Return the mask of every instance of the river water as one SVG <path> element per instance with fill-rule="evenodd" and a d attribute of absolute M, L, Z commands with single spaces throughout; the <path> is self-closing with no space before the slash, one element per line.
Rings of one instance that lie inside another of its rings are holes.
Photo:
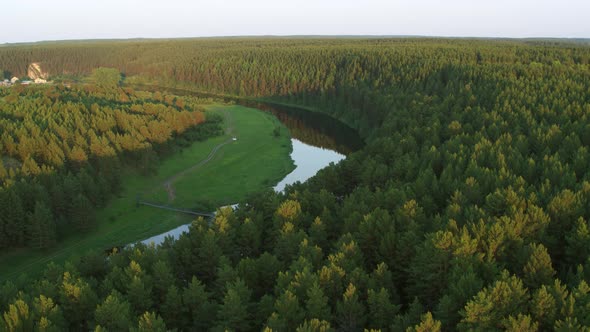
<path fill-rule="evenodd" d="M 306 144 L 296 139 L 291 140 L 293 148 L 291 155 L 291 157 L 295 164 L 296 168 L 290 173 L 274 187 L 275 191 L 283 191 L 287 185 L 293 184 L 299 181 L 303 182 L 312 177 L 320 170 L 332 163 L 336 163 L 345 158 L 345 156 L 335 151 Z"/>
<path fill-rule="evenodd" d="M 318 171 L 332 163 L 336 163 L 345 158 L 346 156 L 335 151 L 314 146 L 304 143 L 296 139 L 292 139 L 293 148 L 291 156 L 295 164 L 296 168 L 290 173 L 274 187 L 275 191 L 283 191 L 287 185 L 293 184 L 297 182 L 302 182 L 314 176 Z M 176 239 L 183 233 L 188 232 L 190 224 L 186 224 L 178 227 L 167 232 L 151 237 L 140 242 L 145 244 L 149 244 L 153 243 L 157 245 L 162 243 L 167 236 Z"/>
<path fill-rule="evenodd" d="M 361 148 L 364 144 L 357 132 L 339 121 L 324 114 L 309 111 L 293 107 L 235 99 L 232 101 L 244 106 L 255 108 L 271 113 L 279 119 L 290 131 L 292 147 L 291 157 L 295 164 L 296 168 L 273 187 L 277 191 L 283 191 L 286 186 L 298 182 L 303 182 L 312 177 L 320 170 L 332 163 L 337 163 L 345 158 L 348 154 Z M 161 244 L 166 237 L 178 238 L 181 234 L 188 231 L 190 223 L 161 234 L 151 237 L 140 242 L 146 244 Z M 188 91 L 168 89 L 179 95 Z"/>

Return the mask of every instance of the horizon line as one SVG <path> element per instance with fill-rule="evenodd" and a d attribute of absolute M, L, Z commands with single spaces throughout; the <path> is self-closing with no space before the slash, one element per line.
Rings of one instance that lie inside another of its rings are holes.
<path fill-rule="evenodd" d="M 14 46 L 32 44 L 67 42 L 118 41 L 122 42 L 126 41 L 143 40 L 147 41 L 156 40 L 178 40 L 201 39 L 220 39 L 259 38 L 263 39 L 266 38 L 283 38 L 288 39 L 299 38 L 336 39 L 340 38 L 344 39 L 349 38 L 369 39 L 386 38 L 390 39 L 401 38 L 399 39 L 408 38 L 408 39 L 415 38 L 420 39 L 424 38 L 441 39 L 463 39 L 486 40 L 547 40 L 584 41 L 590 42 L 590 37 L 553 37 L 539 36 L 517 37 L 495 36 L 453 36 L 431 35 L 403 35 L 385 34 L 344 34 L 340 35 L 332 34 L 302 34 L 284 35 L 263 34 L 259 35 L 230 35 L 208 36 L 190 36 L 168 37 L 140 37 L 86 38 L 58 39 L 53 39 L 30 41 L 0 43 L 0 46 Z"/>

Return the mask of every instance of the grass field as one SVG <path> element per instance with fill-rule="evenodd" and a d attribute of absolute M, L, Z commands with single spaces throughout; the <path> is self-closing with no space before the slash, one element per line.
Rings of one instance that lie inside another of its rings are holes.
<path fill-rule="evenodd" d="M 130 171 L 124 174 L 123 192 L 97 214 L 98 227 L 90 233 L 68 238 L 50 250 L 38 251 L 28 249 L 14 250 L 0 255 L 0 280 L 13 279 L 24 273 L 34 275 L 40 272 L 50 261 L 61 263 L 74 256 L 93 250 L 101 250 L 138 241 L 169 230 L 191 221 L 192 217 L 150 207 L 136 205 L 136 198 L 139 193 L 146 200 L 181 207 L 190 208 L 200 201 L 207 201 L 219 206 L 237 202 L 252 192 L 272 186 L 293 169 L 294 165 L 289 155 L 291 150 L 290 140 L 287 129 L 275 118 L 270 114 L 236 105 L 210 105 L 208 111 L 221 113 L 225 117 L 226 134 L 203 142 L 198 142 L 162 161 L 155 176 L 144 177 Z M 168 195 L 163 184 L 172 177 L 175 199 L 168 203 Z M 225 142 L 228 144 L 222 145 L 207 163 L 194 167 L 206 158 L 214 148 Z M 280 136 L 274 137 L 273 130 L 280 126 Z M 238 138 L 233 142 L 232 137 Z"/>

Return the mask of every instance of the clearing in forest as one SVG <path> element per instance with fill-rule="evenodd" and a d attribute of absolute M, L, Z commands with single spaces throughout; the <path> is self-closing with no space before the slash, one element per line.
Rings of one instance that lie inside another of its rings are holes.
<path fill-rule="evenodd" d="M 76 255 L 83 254 L 91 250 L 99 250 L 135 242 L 164 232 L 191 221 L 190 216 L 145 206 L 136 206 L 137 193 L 144 193 L 144 198 L 151 201 L 167 203 L 169 198 L 165 184 L 170 183 L 174 189 L 173 206 L 190 208 L 202 201 L 217 206 L 238 202 L 252 192 L 272 186 L 292 170 L 294 166 L 290 157 L 291 145 L 287 130 L 281 130 L 281 136 L 273 137 L 273 129 L 281 123 L 274 117 L 261 111 L 234 105 L 210 105 L 207 110 L 224 115 L 225 134 L 202 142 L 197 142 L 161 162 L 156 175 L 147 177 L 128 170 L 124 176 L 123 189 L 119 197 L 112 199 L 105 208 L 97 213 L 97 227 L 88 233 L 69 236 L 51 249 L 40 251 L 29 249 L 14 250 L 3 253 L 0 257 L 0 280 L 13 279 L 24 273 L 36 275 L 51 261 L 60 263 Z M 210 154 L 217 147 L 216 153 Z M 233 137 L 240 138 L 234 142 Z"/>

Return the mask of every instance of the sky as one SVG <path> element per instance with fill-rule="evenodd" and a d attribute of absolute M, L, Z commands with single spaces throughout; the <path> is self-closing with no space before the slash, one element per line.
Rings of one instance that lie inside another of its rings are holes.
<path fill-rule="evenodd" d="M 29 42 L 34 41 L 76 39 L 147 38 L 272 35 L 406 35 L 474 37 L 547 37 L 590 38 L 590 0 L 364 0 L 129 0 L 1 0 L 0 43 Z"/>

